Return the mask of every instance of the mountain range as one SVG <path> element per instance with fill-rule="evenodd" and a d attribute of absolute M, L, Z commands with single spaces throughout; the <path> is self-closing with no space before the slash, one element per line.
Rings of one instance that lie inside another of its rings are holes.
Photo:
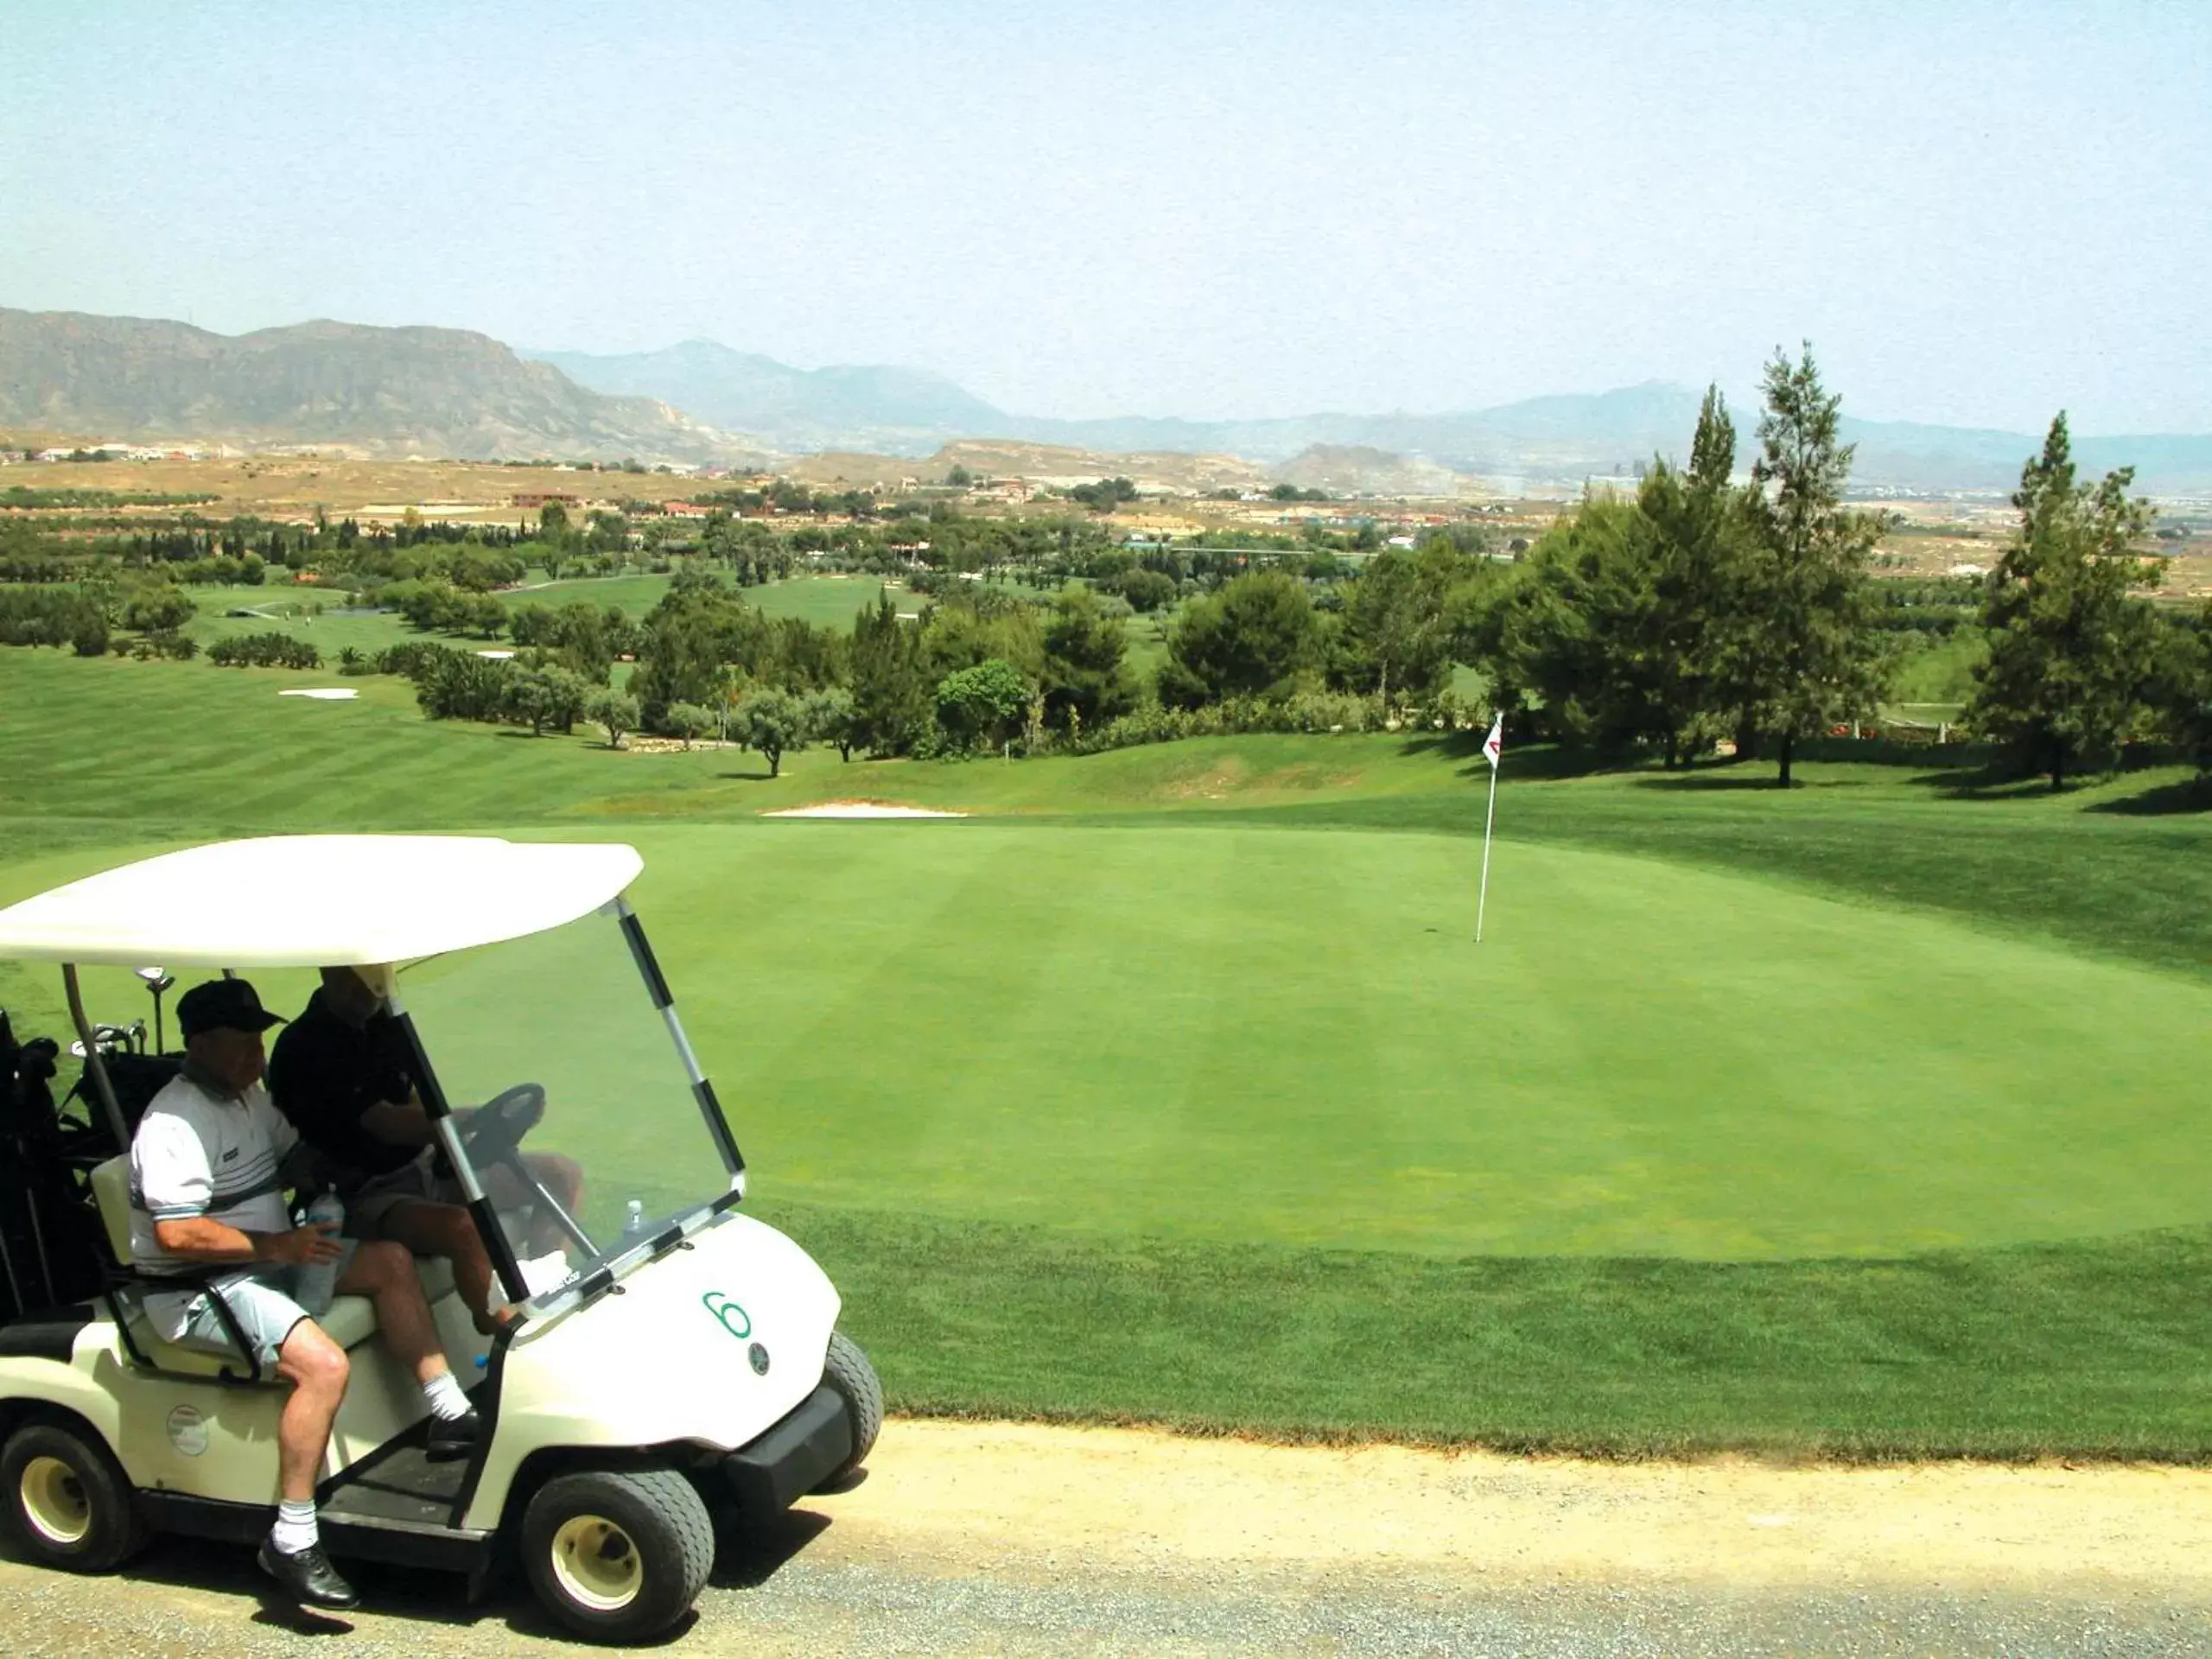
<path fill-rule="evenodd" d="M 321 321 L 227 337 L 174 321 L 0 309 L 0 428 L 86 440 L 222 440 L 246 445 L 322 444 L 378 454 L 475 458 L 555 454 L 699 461 L 752 460 L 758 454 L 653 399 L 600 394 L 479 333 L 431 327 L 376 328 Z"/>
<path fill-rule="evenodd" d="M 1591 476 L 1622 475 L 1656 454 L 1686 457 L 1702 391 L 1655 381 L 1600 393 L 1546 396 L 1481 410 L 1441 414 L 1341 414 L 1208 422 L 1140 416 L 1069 420 L 1021 416 L 998 409 L 938 374 L 880 367 L 796 368 L 696 339 L 661 351 L 620 356 L 524 352 L 596 391 L 662 397 L 701 418 L 777 448 L 836 449 L 922 456 L 953 438 L 989 436 L 1115 454 L 1171 452 L 1232 456 L 1268 465 L 1273 476 L 1305 486 L 1389 493 L 1451 493 L 1441 474 L 1482 480 L 1497 488 L 1571 486 Z M 2040 434 L 1845 418 L 1844 437 L 1855 443 L 1854 484 L 1898 491 L 2009 491 L 2043 441 Z M 2086 472 L 2134 465 L 2139 487 L 2169 493 L 2212 493 L 2212 435 L 2075 436 L 2075 459 Z M 1738 408 L 1739 457 L 1748 465 L 1757 409 Z"/>
<path fill-rule="evenodd" d="M 514 349 L 480 333 L 433 327 L 376 327 L 321 321 L 227 337 L 174 321 L 0 308 L 0 429 L 54 440 L 227 441 L 245 446 L 319 445 L 371 454 L 519 459 L 544 456 L 758 467 L 822 450 L 917 458 L 963 438 L 1082 451 L 1084 466 L 1146 455 L 1212 457 L 1211 472 L 1227 480 L 1248 474 L 1343 493 L 1456 494 L 1477 489 L 1558 493 L 1592 476 L 1618 476 L 1656 454 L 1682 456 L 1696 422 L 1698 391 L 1658 381 L 1595 394 L 1552 396 L 1456 413 L 1343 414 L 1216 422 L 1137 416 L 1066 421 L 1004 411 L 939 374 L 882 365 L 801 369 L 699 339 L 651 353 L 613 356 Z M 2009 491 L 2041 435 L 1846 418 L 1844 436 L 1857 444 L 1853 486 L 1903 492 Z M 2088 473 L 2132 464 L 2140 489 L 2167 495 L 2212 495 L 2212 435 L 2075 436 L 2076 460 Z M 1739 458 L 1749 461 L 1756 410 L 1738 409 Z M 1072 469 L 1065 455 L 1046 470 Z"/>

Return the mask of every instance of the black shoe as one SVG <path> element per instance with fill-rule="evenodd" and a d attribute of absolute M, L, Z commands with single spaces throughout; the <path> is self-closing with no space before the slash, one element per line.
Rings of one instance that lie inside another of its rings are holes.
<path fill-rule="evenodd" d="M 258 1563 L 300 1605 L 340 1611 L 358 1606 L 360 1598 L 353 1587 L 337 1573 L 319 1542 L 296 1553 L 282 1551 L 265 1540 L 259 1551 Z"/>
<path fill-rule="evenodd" d="M 427 1454 L 431 1461 L 449 1461 L 468 1457 L 475 1452 L 483 1427 L 483 1420 L 473 1408 L 460 1418 L 449 1420 L 432 1416 L 428 1429 Z"/>

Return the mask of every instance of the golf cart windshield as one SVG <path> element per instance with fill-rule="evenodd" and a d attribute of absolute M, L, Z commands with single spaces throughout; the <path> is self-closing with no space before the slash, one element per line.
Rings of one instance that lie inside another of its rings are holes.
<path fill-rule="evenodd" d="M 695 1230 L 731 1192 L 731 1174 L 711 1119 L 695 1095 L 684 1059 L 619 918 L 602 912 L 543 932 L 404 966 L 397 987 L 461 1130 L 461 1138 L 535 1299 L 569 1277 L 607 1265 L 619 1274 L 644 1260 L 671 1229 Z"/>

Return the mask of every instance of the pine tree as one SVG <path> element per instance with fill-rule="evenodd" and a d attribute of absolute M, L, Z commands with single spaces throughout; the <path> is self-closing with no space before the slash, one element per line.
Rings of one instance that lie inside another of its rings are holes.
<path fill-rule="evenodd" d="M 855 722 L 861 741 L 880 754 L 904 753 L 934 719 L 931 678 L 923 660 L 920 626 L 901 622 L 888 593 L 880 593 L 877 605 L 861 609 L 855 617 L 849 658 Z"/>
<path fill-rule="evenodd" d="M 1736 448 L 1736 430 L 1717 385 L 1710 384 L 1702 403 L 1693 443 L 1689 476 L 1694 486 L 1714 495 L 1726 489 L 1733 471 Z"/>
<path fill-rule="evenodd" d="M 1752 470 L 1752 543 L 1743 594 L 1748 621 L 1742 644 L 1742 721 L 1772 733 L 1777 741 L 1778 784 L 1789 787 L 1796 741 L 1872 708 L 1884 680 L 1882 641 L 1872 627 L 1869 557 L 1885 525 L 1882 515 L 1847 511 L 1840 504 L 1855 447 L 1840 442 L 1840 397 L 1824 392 L 1808 343 L 1795 365 L 1780 351 L 1764 371 L 1765 408 L 1758 429 L 1762 452 Z"/>
<path fill-rule="evenodd" d="M 2048 774 L 2054 791 L 2084 762 L 2109 757 L 2150 717 L 2159 649 L 2155 615 L 2131 590 L 2158 584 L 2159 567 L 2135 550 L 2151 524 L 2150 503 L 2126 496 L 2133 469 L 2120 468 L 2094 486 L 2077 482 L 2063 411 L 2053 421 L 2040 456 L 2027 462 L 2012 503 L 2021 514 L 2019 533 L 1986 582 L 1983 615 L 1991 648 L 1965 719 L 1976 732 L 2009 744 L 2027 768 Z"/>
<path fill-rule="evenodd" d="M 1687 474 L 1656 461 L 1638 493 L 1638 510 L 1650 526 L 1656 549 L 1656 610 L 1653 645 L 1662 659 L 1661 703 L 1667 712 L 1664 741 L 1667 764 L 1673 767 L 1686 748 L 1694 753 L 1713 733 L 1714 722 L 1740 705 L 1747 651 L 1745 611 L 1746 495 L 1731 486 L 1737 444 L 1734 428 L 1718 386 L 1709 386 L 1702 404 Z"/>

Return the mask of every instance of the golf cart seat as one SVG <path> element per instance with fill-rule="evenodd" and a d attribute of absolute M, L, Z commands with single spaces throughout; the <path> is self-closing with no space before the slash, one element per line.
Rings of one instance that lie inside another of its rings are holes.
<path fill-rule="evenodd" d="M 117 1299 L 128 1322 L 128 1334 L 137 1347 L 157 1369 L 212 1376 L 242 1369 L 242 1356 L 191 1348 L 166 1341 L 158 1335 L 135 1298 Z M 106 1237 L 118 1263 L 130 1263 L 130 1160 L 119 1155 L 99 1165 L 92 1174 L 92 1185 Z M 340 1295 L 315 1322 L 340 1345 L 349 1350 L 372 1338 L 378 1328 L 373 1301 L 362 1295 Z M 427 1300 L 434 1303 L 452 1289 L 451 1264 L 441 1258 L 417 1263 Z"/>

